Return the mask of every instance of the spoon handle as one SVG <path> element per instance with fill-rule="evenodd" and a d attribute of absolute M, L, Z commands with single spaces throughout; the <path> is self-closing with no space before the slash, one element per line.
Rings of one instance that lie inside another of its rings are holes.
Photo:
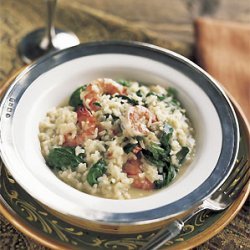
<path fill-rule="evenodd" d="M 47 18 L 45 32 L 44 37 L 42 40 L 41 45 L 40 45 L 42 49 L 47 50 L 53 48 L 53 39 L 55 36 L 54 20 L 56 8 L 57 0 L 45 0 L 47 5 Z"/>

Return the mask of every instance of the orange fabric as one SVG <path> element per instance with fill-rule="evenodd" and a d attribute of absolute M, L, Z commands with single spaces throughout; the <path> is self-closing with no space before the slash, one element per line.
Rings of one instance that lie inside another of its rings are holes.
<path fill-rule="evenodd" d="M 234 23 L 215 20 L 207 18 L 200 18 L 195 22 L 196 40 L 197 49 L 196 53 L 198 64 L 202 67 L 223 85 L 224 87 L 235 99 L 239 103 L 248 119 L 250 121 L 250 24 Z"/>

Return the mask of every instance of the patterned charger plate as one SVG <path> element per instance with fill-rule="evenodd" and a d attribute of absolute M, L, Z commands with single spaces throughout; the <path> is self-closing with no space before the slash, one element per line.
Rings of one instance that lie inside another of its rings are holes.
<path fill-rule="evenodd" d="M 48 247 L 55 249 L 85 249 L 89 250 L 100 249 L 123 249 L 132 250 L 137 249 L 150 239 L 154 235 L 155 231 L 146 233 L 117 235 L 102 233 L 98 233 L 81 228 L 64 221 L 52 214 L 43 206 L 22 189 L 8 172 L 2 162 L 0 162 L 0 171 L 1 175 L 0 184 L 0 212 L 18 229 L 35 240 Z M 192 248 L 204 242 L 212 237 L 224 228 L 236 215 L 243 205 L 250 191 L 250 184 L 241 194 L 231 207 L 224 212 L 216 213 L 204 211 L 194 216 L 184 228 L 180 235 L 165 244 L 164 249 L 183 249 Z M 238 157 L 243 155 L 249 159 L 249 138 L 250 140 L 249 129 L 246 120 L 237 106 L 236 111 L 239 120 L 241 137 L 239 154 Z M 0 94 L 3 93 L 11 80 L 0 89 Z"/>

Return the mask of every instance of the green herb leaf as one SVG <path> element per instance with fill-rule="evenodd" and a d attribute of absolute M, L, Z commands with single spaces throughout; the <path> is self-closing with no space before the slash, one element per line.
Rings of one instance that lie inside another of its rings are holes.
<path fill-rule="evenodd" d="M 58 148 L 55 148 L 51 149 L 46 159 L 46 161 L 47 165 L 51 168 L 57 168 L 55 169 L 61 170 L 66 167 L 69 167 L 76 168 L 79 164 L 84 162 L 84 156 L 85 155 L 81 154 L 77 156 L 75 154 L 75 148 L 73 147 L 62 147 Z"/>
<path fill-rule="evenodd" d="M 121 95 L 115 95 L 115 97 L 122 98 L 123 100 L 127 100 L 127 102 L 134 106 L 139 104 L 138 101 L 137 101 L 133 99 L 128 97 L 129 96 Z"/>
<path fill-rule="evenodd" d="M 89 184 L 89 185 L 93 186 L 94 184 L 98 184 L 98 180 L 97 179 L 103 175 L 106 171 L 107 169 L 106 162 L 102 159 L 101 159 L 95 163 L 89 170 L 89 171 L 87 175 L 87 181 Z"/>
<path fill-rule="evenodd" d="M 156 96 L 159 101 L 163 101 L 166 97 L 166 95 L 159 95 L 153 92 L 149 92 L 146 96 L 147 97 L 152 95 Z"/>
<path fill-rule="evenodd" d="M 146 150 L 144 149 L 143 148 L 142 153 L 145 158 L 145 159 L 149 161 L 159 169 L 161 168 L 161 172 L 163 176 L 163 180 L 155 181 L 155 188 L 159 189 L 167 185 L 175 177 L 176 173 L 175 167 L 171 165 L 171 160 L 170 153 L 171 149 L 170 140 L 171 137 L 173 132 L 173 128 L 166 124 L 165 123 L 160 139 L 160 144 L 152 143 L 148 145 Z"/>
<path fill-rule="evenodd" d="M 177 100 L 173 98 L 170 103 L 174 106 L 180 106 L 180 102 Z"/>
<path fill-rule="evenodd" d="M 150 143 L 152 144 L 148 147 L 148 149 L 152 154 L 154 158 L 154 159 L 159 160 L 160 158 L 162 159 L 164 158 L 166 154 L 165 150 L 161 147 L 160 146 L 160 145 L 154 143 Z"/>
<path fill-rule="evenodd" d="M 176 89 L 172 87 L 168 87 L 167 92 L 168 92 L 168 96 L 173 96 L 171 97 L 176 98 L 178 93 Z"/>
<path fill-rule="evenodd" d="M 167 89 L 167 93 L 169 94 L 166 94 L 170 97 L 172 97 L 171 103 L 175 106 L 180 106 L 180 103 L 177 99 L 177 97 L 178 93 L 176 89 L 172 87 L 170 87 Z"/>
<path fill-rule="evenodd" d="M 167 98 L 165 97 L 167 96 L 163 95 L 159 96 L 161 95 L 157 95 L 157 97 L 159 101 L 162 101 Z"/>
<path fill-rule="evenodd" d="M 85 90 L 86 88 L 86 86 L 82 86 L 80 87 L 73 92 L 71 96 L 69 101 L 69 105 L 74 107 L 77 108 L 77 107 L 82 105 L 82 101 L 80 97 L 81 92 Z"/>
<path fill-rule="evenodd" d="M 142 94 L 140 90 L 139 89 L 136 93 L 137 96 L 142 97 Z"/>
<path fill-rule="evenodd" d="M 162 167 L 164 167 L 166 164 L 167 163 L 159 159 L 155 159 L 152 153 L 148 150 L 142 149 L 142 153 L 146 160 L 147 160 L 157 167 L 157 168 Z"/>
<path fill-rule="evenodd" d="M 147 93 L 146 97 L 153 95 L 157 95 L 153 92 L 148 92 L 150 93 Z"/>
<path fill-rule="evenodd" d="M 170 150 L 170 139 L 172 135 L 173 131 L 173 128 L 167 124 L 165 124 L 163 128 L 163 130 L 160 140 L 161 143 L 165 149 Z"/>
<path fill-rule="evenodd" d="M 111 122 L 114 122 L 120 118 L 118 117 L 113 114 L 104 114 L 104 117 L 107 119 L 112 118 L 113 121 Z"/>
<path fill-rule="evenodd" d="M 137 136 L 135 137 L 137 141 L 141 141 L 145 138 L 142 136 Z"/>
<path fill-rule="evenodd" d="M 100 103 L 98 102 L 96 102 L 93 103 L 95 106 L 102 107 Z"/>
<path fill-rule="evenodd" d="M 160 145 L 155 143 L 151 143 L 147 146 L 146 150 L 143 150 L 142 152 L 146 159 L 156 166 L 163 167 L 170 164 L 170 150 L 171 152 L 170 139 L 171 137 L 173 132 L 173 128 L 166 124 L 165 124 L 163 128 L 162 134 L 160 138 Z"/>
<path fill-rule="evenodd" d="M 115 121 L 119 119 L 119 117 L 118 117 L 113 114 L 111 114 L 111 116 L 114 122 Z"/>
<path fill-rule="evenodd" d="M 138 143 L 134 144 L 129 143 L 123 147 L 124 152 L 128 154 L 128 153 L 132 152 L 135 147 L 139 145 L 137 144 Z"/>
<path fill-rule="evenodd" d="M 176 170 L 174 166 L 172 165 L 170 165 L 167 170 L 167 172 L 163 174 L 163 180 L 156 180 L 154 183 L 155 189 L 159 189 L 166 186 L 175 178 L 176 174 Z"/>
<path fill-rule="evenodd" d="M 182 148 L 176 155 L 177 158 L 179 162 L 179 164 L 182 164 L 186 156 L 189 152 L 189 149 L 186 147 L 182 147 Z"/>
<path fill-rule="evenodd" d="M 132 86 L 131 85 L 131 82 L 126 80 L 121 79 L 117 81 L 117 82 L 123 86 L 128 87 Z"/>

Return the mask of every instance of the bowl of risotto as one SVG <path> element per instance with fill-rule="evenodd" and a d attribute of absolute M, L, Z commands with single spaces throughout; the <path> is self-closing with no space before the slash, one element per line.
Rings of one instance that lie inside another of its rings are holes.
<path fill-rule="evenodd" d="M 65 218 L 93 230 L 122 233 L 131 232 L 149 231 L 163 225 L 167 221 L 183 214 L 198 204 L 214 191 L 229 174 L 236 159 L 239 141 L 238 123 L 233 109 L 226 95 L 215 80 L 191 61 L 173 52 L 151 45 L 133 42 L 100 42 L 81 45 L 49 55 L 35 62 L 22 71 L 15 79 L 2 100 L 0 125 L 1 129 L 1 156 L 6 166 L 15 179 L 26 191 L 43 204 Z"/>

